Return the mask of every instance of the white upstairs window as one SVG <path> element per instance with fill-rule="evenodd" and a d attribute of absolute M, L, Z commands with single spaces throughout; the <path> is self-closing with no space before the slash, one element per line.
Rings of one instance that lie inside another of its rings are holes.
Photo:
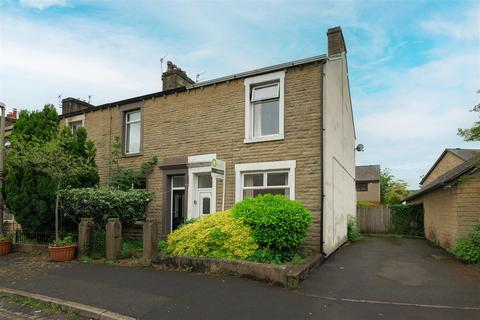
<path fill-rule="evenodd" d="M 257 142 L 283 139 L 284 135 L 284 71 L 272 73 L 245 79 L 245 143 Z"/>
<path fill-rule="evenodd" d="M 126 112 L 125 115 L 125 154 L 134 154 L 140 152 L 141 138 L 141 110 L 136 110 L 134 111 Z"/>

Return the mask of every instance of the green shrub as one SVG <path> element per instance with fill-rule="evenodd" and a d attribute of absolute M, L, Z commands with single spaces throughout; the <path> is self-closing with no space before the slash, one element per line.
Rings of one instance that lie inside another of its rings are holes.
<path fill-rule="evenodd" d="M 71 235 L 67 235 L 69 236 L 66 236 L 62 239 L 56 240 L 53 242 L 53 246 L 58 247 L 66 246 L 75 244 L 75 243 L 72 236 Z"/>
<path fill-rule="evenodd" d="M 153 193 L 142 190 L 131 189 L 126 191 L 103 187 L 100 188 L 84 188 L 60 190 L 62 205 L 65 214 L 76 221 L 80 221 L 81 217 L 92 217 L 96 223 L 105 224 L 108 218 L 120 218 L 123 228 L 132 227 L 137 220 L 144 220 L 147 206 L 153 197 Z"/>
<path fill-rule="evenodd" d="M 250 256 L 248 260 L 256 262 L 272 264 L 280 264 L 286 260 L 285 256 L 280 253 L 269 248 L 260 248 L 251 256 Z"/>
<path fill-rule="evenodd" d="M 159 240 L 157 245 L 158 251 L 162 254 L 167 255 L 168 253 L 168 246 L 167 241 L 163 240 Z"/>
<path fill-rule="evenodd" d="M 418 236 L 424 236 L 423 209 L 423 204 L 396 204 L 390 206 L 391 211 L 392 221 L 393 233 L 405 235 Z"/>
<path fill-rule="evenodd" d="M 141 239 L 127 239 L 121 242 L 121 256 L 124 257 L 138 257 L 142 256 L 143 248 L 143 240 Z"/>
<path fill-rule="evenodd" d="M 196 221 L 183 226 L 169 234 L 167 242 L 168 246 L 168 253 L 173 255 L 186 256 L 208 257 L 224 259 L 236 259 L 245 260 L 254 254 L 258 247 L 253 238 L 250 227 L 245 224 L 241 221 L 235 219 L 230 211 L 225 211 L 212 214 Z"/>
<path fill-rule="evenodd" d="M 300 202 L 287 199 L 284 196 L 267 194 L 252 198 L 247 198 L 235 205 L 232 210 L 233 216 L 242 220 L 252 228 L 253 236 L 257 244 L 262 248 L 267 248 L 286 257 L 294 254 L 303 243 L 307 234 L 308 225 L 311 221 L 311 212 L 303 206 Z"/>
<path fill-rule="evenodd" d="M 349 215 L 347 222 L 347 231 L 348 241 L 353 242 L 360 240 L 363 238 L 360 232 L 356 223 L 356 219 L 354 217 L 350 216 Z"/>
<path fill-rule="evenodd" d="M 474 227 L 473 231 L 469 235 L 465 237 L 461 237 L 456 241 L 456 245 L 453 251 L 454 254 L 463 260 L 468 263 L 480 263 L 480 223 L 477 223 Z"/>

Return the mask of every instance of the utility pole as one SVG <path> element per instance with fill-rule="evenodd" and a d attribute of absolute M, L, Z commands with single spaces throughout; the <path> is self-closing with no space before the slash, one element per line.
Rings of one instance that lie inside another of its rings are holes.
<path fill-rule="evenodd" d="M 5 149 L 4 148 L 5 126 L 5 103 L 0 102 L 1 113 L 0 126 L 0 210 L 1 214 L 0 221 L 0 234 L 3 234 L 4 230 L 4 226 L 3 222 L 4 216 L 4 201 L 3 194 L 2 189 L 3 191 L 4 173 L 4 153 Z"/>

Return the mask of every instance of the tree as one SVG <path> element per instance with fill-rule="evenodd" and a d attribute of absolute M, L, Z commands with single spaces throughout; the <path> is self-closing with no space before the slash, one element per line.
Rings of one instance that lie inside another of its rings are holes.
<path fill-rule="evenodd" d="M 60 131 L 58 116 L 53 105 L 46 105 L 43 110 L 30 112 L 22 110 L 10 137 L 11 145 L 7 153 L 5 161 L 5 177 L 4 192 L 7 206 L 24 230 L 37 232 L 42 231 L 52 230 L 55 221 L 56 195 L 59 185 L 64 186 L 80 187 L 97 185 L 98 181 L 98 175 L 95 164 L 95 148 L 92 142 L 87 140 L 87 135 L 85 129 L 80 129 L 75 138 L 67 127 Z M 54 171 L 56 167 L 65 171 L 60 178 Z M 88 165 L 89 170 L 77 170 L 75 164 L 80 168 Z M 70 166 L 65 165 L 70 162 Z"/>
<path fill-rule="evenodd" d="M 480 141 L 480 121 L 475 121 L 474 124 L 472 128 L 463 129 L 459 128 L 457 134 L 462 137 L 465 141 Z M 480 115 L 480 104 L 478 104 L 470 111 L 473 112 L 478 112 Z"/>
<path fill-rule="evenodd" d="M 386 168 L 381 172 L 380 186 L 381 190 L 381 202 L 385 204 L 398 204 L 410 194 L 410 192 L 408 189 L 408 184 L 402 180 L 395 178 L 390 169 Z"/>

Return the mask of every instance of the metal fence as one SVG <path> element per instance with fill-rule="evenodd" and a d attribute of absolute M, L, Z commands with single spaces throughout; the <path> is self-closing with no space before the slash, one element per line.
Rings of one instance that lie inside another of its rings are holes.
<path fill-rule="evenodd" d="M 42 232 L 34 232 L 17 229 L 13 235 L 12 239 L 14 243 L 21 243 L 44 244 L 49 244 L 55 242 L 55 232 L 50 231 Z M 61 239 L 67 236 L 71 236 L 75 242 L 78 241 L 78 234 L 70 232 L 60 232 L 59 235 Z"/>
<path fill-rule="evenodd" d="M 87 248 L 84 248 L 88 256 L 97 259 L 106 257 L 106 231 L 104 226 L 99 225 L 95 225 L 94 227 L 90 229 L 90 233 L 88 241 Z"/>

